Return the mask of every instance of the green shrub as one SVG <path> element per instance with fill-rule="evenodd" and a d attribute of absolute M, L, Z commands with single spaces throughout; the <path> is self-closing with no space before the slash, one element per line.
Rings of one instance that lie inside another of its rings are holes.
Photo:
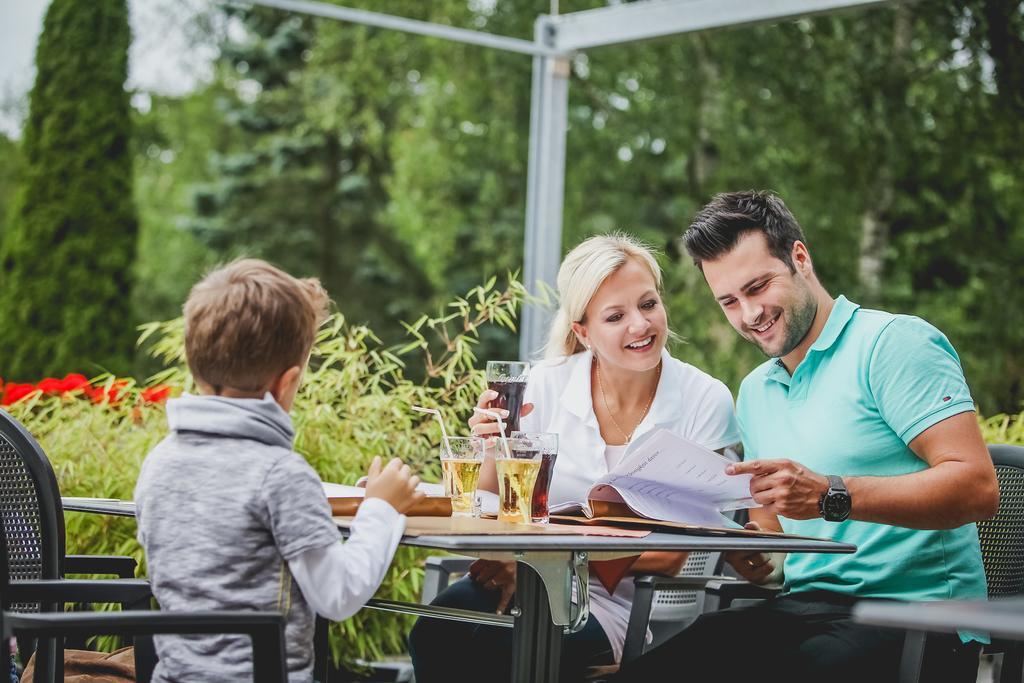
<path fill-rule="evenodd" d="M 414 404 L 441 409 L 450 432 L 464 434 L 466 421 L 485 382 L 473 352 L 481 329 L 491 324 L 513 329 L 516 311 L 524 292 L 514 279 L 504 290 L 496 289 L 494 279 L 454 302 L 437 318 L 424 317 L 409 327 L 410 342 L 400 349 L 386 350 L 367 327 L 347 325 L 339 313 L 328 320 L 319 333 L 308 370 L 292 411 L 296 434 L 295 450 L 304 455 L 324 480 L 350 484 L 363 474 L 374 455 L 401 457 L 427 480 L 437 480 L 440 472 L 435 449 L 441 438 L 436 422 L 409 410 Z M 35 395 L 8 408 L 37 437 L 53 464 L 63 495 L 131 499 L 139 468 L 147 452 L 167 434 L 163 405 L 143 402 L 140 388 L 130 382 L 121 390 L 120 401 L 95 403 L 80 397 Z M 333 627 L 332 648 L 336 660 L 373 659 L 405 651 L 404 638 L 412 623 L 412 618 L 366 609 L 357 616 Z M 145 573 L 143 554 L 135 539 L 134 520 L 70 512 L 66 514 L 68 553 L 119 554 L 135 556 Z M 183 325 L 181 320 L 145 325 L 140 343 L 152 343 L 151 352 L 167 366 L 150 383 L 173 386 L 176 393 L 193 389 L 183 358 Z M 421 586 L 423 552 L 401 547 L 378 595 L 393 600 L 417 601 Z M 426 379 L 414 382 L 404 376 L 405 358 L 415 355 L 424 357 Z"/>
<path fill-rule="evenodd" d="M 1000 443 L 1020 445 L 1024 445 L 1024 410 L 1020 413 L 1015 415 L 999 414 L 986 419 L 981 417 L 980 422 L 983 435 L 986 442 L 992 444 Z"/>

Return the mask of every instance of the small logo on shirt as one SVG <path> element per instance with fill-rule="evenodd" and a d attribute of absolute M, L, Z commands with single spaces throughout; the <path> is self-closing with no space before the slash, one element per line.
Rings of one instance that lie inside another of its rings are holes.
<path fill-rule="evenodd" d="M 944 396 L 942 400 L 944 402 L 948 402 L 951 400 L 951 396 Z"/>

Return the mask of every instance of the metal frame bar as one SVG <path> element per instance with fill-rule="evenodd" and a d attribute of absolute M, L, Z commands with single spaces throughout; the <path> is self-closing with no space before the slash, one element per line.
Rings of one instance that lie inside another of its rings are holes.
<path fill-rule="evenodd" d="M 554 56 L 558 53 L 551 48 L 526 40 L 417 20 L 376 12 L 356 9 L 310 0 L 225 0 L 225 4 L 242 7 L 256 5 L 309 15 L 409 33 L 529 55 Z"/>
<path fill-rule="evenodd" d="M 475 623 L 492 626 L 512 628 L 514 624 L 514 616 L 486 613 L 477 611 L 398 601 L 379 599 L 374 598 L 367 602 L 366 606 L 377 610 L 470 623 Z"/>
<path fill-rule="evenodd" d="M 524 234 L 524 285 L 535 294 L 538 281 L 554 285 L 561 258 L 562 229 L 564 202 L 565 161 L 570 67 L 567 57 L 536 56 L 533 61 L 525 227 Z M 521 319 L 519 356 L 524 360 L 530 359 L 543 348 L 550 321 L 550 311 L 536 304 L 524 304 Z M 555 33 L 551 17 L 542 14 L 535 23 L 535 41 L 539 44 L 553 40 Z"/>
<path fill-rule="evenodd" d="M 866 6 L 888 4 L 894 0 L 648 0 L 561 15 L 552 19 L 555 30 L 552 47 L 564 51 L 581 50 L 599 46 L 623 43 L 725 27 L 734 28 L 757 23 L 774 22 L 810 15 Z"/>

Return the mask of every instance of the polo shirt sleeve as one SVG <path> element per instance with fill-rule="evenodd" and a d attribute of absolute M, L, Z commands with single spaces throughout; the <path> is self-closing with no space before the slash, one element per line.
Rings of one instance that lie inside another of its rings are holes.
<path fill-rule="evenodd" d="M 944 334 L 922 319 L 908 316 L 896 316 L 879 334 L 868 362 L 868 385 L 880 415 L 904 443 L 908 444 L 924 431 L 941 421 L 958 414 L 974 410 L 974 404 L 956 352 Z"/>
<path fill-rule="evenodd" d="M 317 474 L 302 457 L 294 453 L 290 453 L 277 461 L 267 474 L 261 489 L 267 524 L 282 557 L 288 562 L 308 550 L 325 546 L 340 541 L 341 534 L 333 522 L 329 504 Z"/>

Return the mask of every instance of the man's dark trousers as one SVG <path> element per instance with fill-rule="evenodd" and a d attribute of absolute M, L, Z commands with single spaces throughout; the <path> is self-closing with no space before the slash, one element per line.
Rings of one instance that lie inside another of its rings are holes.
<path fill-rule="evenodd" d="M 894 683 L 898 680 L 899 666 L 905 635 L 903 631 L 877 628 L 855 623 L 850 614 L 856 598 L 828 591 L 810 591 L 777 597 L 752 607 L 728 609 L 704 615 L 675 637 L 636 660 L 624 665 L 614 683 L 666 680 L 665 671 L 679 671 L 679 680 L 686 678 L 686 671 L 713 673 L 713 680 L 722 682 L 784 680 L 788 683 Z M 976 679 L 980 646 L 974 642 L 963 645 L 956 634 L 929 635 L 921 681 L 940 681 L 944 683 L 973 683 Z"/>

